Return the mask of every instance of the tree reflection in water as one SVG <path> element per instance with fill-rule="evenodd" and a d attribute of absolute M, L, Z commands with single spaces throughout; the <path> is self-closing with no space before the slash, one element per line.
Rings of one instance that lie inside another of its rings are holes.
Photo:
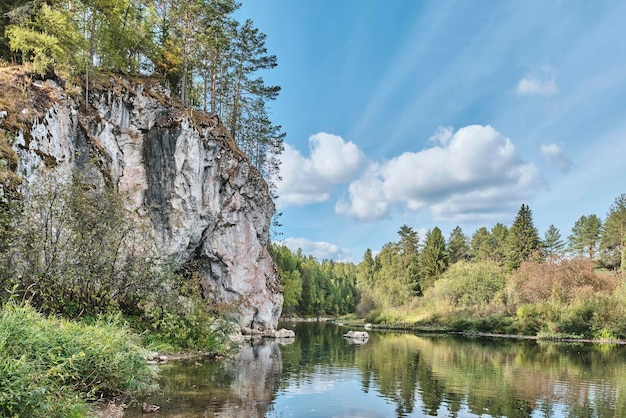
<path fill-rule="evenodd" d="M 418 336 L 413 334 L 371 331 L 368 343 L 358 346 L 349 344 L 342 336 L 348 329 L 322 323 L 295 323 L 296 339 L 291 345 L 280 345 L 274 341 L 247 343 L 235 359 L 208 362 L 199 367 L 186 363 L 172 363 L 163 367 L 163 391 L 148 400 L 162 406 L 159 417 L 195 417 L 200 416 L 245 417 L 410 417 L 433 416 L 460 417 L 607 417 L 626 416 L 626 347 L 614 345 L 540 343 L 527 340 L 468 338 L 445 336 Z M 126 416 L 142 416 L 130 410 Z"/>

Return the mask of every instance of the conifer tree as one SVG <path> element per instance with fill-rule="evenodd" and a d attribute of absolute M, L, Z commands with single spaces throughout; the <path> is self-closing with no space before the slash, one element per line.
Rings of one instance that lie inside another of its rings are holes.
<path fill-rule="evenodd" d="M 362 260 L 357 267 L 357 275 L 356 277 L 357 285 L 360 289 L 367 290 L 373 290 L 374 286 L 375 262 L 372 253 L 371 249 L 368 248 L 365 252 Z"/>
<path fill-rule="evenodd" d="M 415 295 L 421 295 L 422 289 L 420 284 L 419 261 L 419 252 L 418 248 L 419 242 L 419 237 L 417 232 L 412 228 L 404 224 L 397 233 L 400 237 L 399 245 L 401 269 L 406 277 L 406 280 L 412 288 Z"/>
<path fill-rule="evenodd" d="M 560 231 L 554 225 L 550 225 L 546 231 L 544 235 L 544 239 L 542 243 L 542 247 L 545 253 L 546 257 L 550 258 L 551 257 L 557 256 L 562 254 L 565 248 L 565 243 L 562 241 Z"/>
<path fill-rule="evenodd" d="M 470 254 L 472 259 L 478 261 L 485 261 L 491 258 L 491 235 L 485 226 L 481 227 L 472 235 L 471 242 Z"/>
<path fill-rule="evenodd" d="M 237 27 L 231 53 L 234 65 L 227 122 L 231 135 L 238 142 L 244 110 L 253 103 L 251 98 L 259 97 L 266 101 L 275 100 L 280 90 L 279 86 L 266 86 L 262 78 L 257 75 L 258 70 L 270 69 L 276 67 L 277 60 L 275 55 L 269 55 L 265 46 L 266 35 L 254 27 L 252 20 L 248 19 L 243 25 Z"/>
<path fill-rule="evenodd" d="M 596 250 L 599 242 L 602 223 L 599 217 L 594 214 L 587 216 L 582 216 L 577 220 L 572 228 L 572 234 L 568 238 L 568 250 L 573 254 L 579 257 L 585 256 L 591 260 L 595 260 Z"/>
<path fill-rule="evenodd" d="M 518 268 L 523 261 L 530 260 L 540 248 L 540 241 L 537 230 L 534 225 L 532 217 L 532 212 L 528 205 L 522 204 L 514 222 L 509 231 L 506 242 L 507 254 L 506 264 L 509 269 L 513 270 Z"/>
<path fill-rule="evenodd" d="M 603 260 L 608 267 L 616 268 L 620 266 L 622 273 L 626 272 L 626 194 L 621 194 L 614 202 L 610 208 L 602 230 L 601 243 L 601 248 L 603 251 Z"/>
<path fill-rule="evenodd" d="M 22 61 L 31 63 L 33 72 L 41 76 L 57 71 L 67 74 L 73 61 L 73 53 L 77 50 L 78 36 L 71 19 L 71 14 L 66 10 L 55 8 L 40 0 L 32 0 L 12 10 L 6 14 L 12 24 L 6 25 L 5 34 L 9 41 L 11 51 L 21 53 Z"/>
<path fill-rule="evenodd" d="M 468 237 L 464 234 L 460 226 L 456 226 L 450 234 L 447 245 L 448 251 L 448 259 L 450 266 L 458 261 L 465 260 L 469 259 L 470 253 L 468 241 Z"/>
<path fill-rule="evenodd" d="M 445 240 L 439 228 L 435 227 L 426 234 L 424 247 L 423 247 L 420 258 L 420 265 L 422 273 L 422 280 L 424 284 L 423 289 L 433 285 L 436 280 L 444 273 L 448 266 L 448 257 L 445 244 Z"/>
<path fill-rule="evenodd" d="M 502 223 L 498 223 L 491 229 L 491 237 L 490 241 L 491 245 L 490 259 L 494 260 L 498 265 L 502 265 L 505 261 L 507 248 L 506 242 L 509 232 L 508 228 Z"/>

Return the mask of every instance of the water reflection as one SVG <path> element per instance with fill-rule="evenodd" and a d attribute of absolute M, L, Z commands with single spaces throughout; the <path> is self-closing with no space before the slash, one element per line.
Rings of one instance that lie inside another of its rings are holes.
<path fill-rule="evenodd" d="M 170 362 L 160 366 L 160 391 L 141 401 L 145 401 L 160 406 L 158 417 L 264 417 L 278 389 L 282 373 L 282 360 L 279 344 L 288 344 L 294 340 L 277 341 L 273 340 L 247 342 L 235 357 L 226 361 L 202 360 L 178 361 Z M 126 410 L 125 417 L 139 417 L 144 416 L 137 404 Z"/>
<path fill-rule="evenodd" d="M 163 368 L 163 394 L 149 400 L 162 406 L 161 417 L 200 417 L 204 416 L 239 417 L 410 417 L 433 416 L 458 417 L 609 417 L 626 416 L 626 347 L 605 345 L 538 343 L 532 341 L 424 336 L 398 333 L 370 332 L 369 342 L 362 345 L 350 345 L 342 336 L 348 329 L 324 323 L 292 324 L 296 332 L 294 344 L 280 346 L 275 342 L 248 344 L 234 361 L 212 362 L 195 368 L 193 364 L 172 363 Z"/>

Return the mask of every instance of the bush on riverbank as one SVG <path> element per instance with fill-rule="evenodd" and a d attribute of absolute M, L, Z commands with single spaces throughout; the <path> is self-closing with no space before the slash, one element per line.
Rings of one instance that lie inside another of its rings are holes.
<path fill-rule="evenodd" d="M 144 349 L 139 345 L 140 341 L 128 328 L 120 325 L 115 318 L 99 319 L 91 326 L 52 317 L 46 318 L 27 305 L 22 306 L 9 302 L 3 306 L 0 316 L 0 416 L 15 417 L 79 417 L 88 415 L 89 409 L 86 401 L 96 399 L 101 395 L 131 394 L 152 389 L 155 372 L 146 363 Z"/>
<path fill-rule="evenodd" d="M 178 269 L 160 254 L 148 230 L 129 214 L 124 205 L 124 197 L 83 172 L 74 172 L 71 181 L 63 182 L 56 178 L 43 178 L 39 184 L 31 188 L 28 200 L 0 204 L 0 289 L 13 289 L 12 292 L 0 292 L 0 303 L 18 295 L 42 313 L 84 320 L 102 315 L 121 313 L 152 348 L 167 351 L 198 349 L 205 351 L 221 351 L 226 331 L 219 319 L 225 314 L 201 298 L 201 286 L 196 274 L 199 267 L 190 265 Z"/>
<path fill-rule="evenodd" d="M 366 322 L 424 330 L 430 330 L 532 335 L 542 338 L 579 338 L 605 340 L 626 339 L 626 292 L 620 274 L 603 271 L 596 271 L 591 261 L 578 259 L 568 260 L 562 259 L 549 262 L 525 262 L 512 274 L 506 275 L 501 267 L 493 263 L 458 263 L 451 267 L 435 285 L 425 291 L 423 297 L 414 299 L 410 304 L 399 307 L 372 310 L 365 318 Z"/>

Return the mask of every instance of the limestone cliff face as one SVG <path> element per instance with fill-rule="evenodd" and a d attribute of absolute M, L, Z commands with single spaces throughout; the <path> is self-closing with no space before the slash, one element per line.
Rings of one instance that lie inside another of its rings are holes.
<path fill-rule="evenodd" d="M 236 319 L 242 326 L 260 330 L 275 329 L 282 307 L 282 297 L 279 278 L 266 247 L 274 206 L 265 181 L 233 143 L 217 118 L 175 106 L 168 92 L 157 84 L 144 81 L 130 82 L 122 78 L 112 77 L 100 87 L 91 89 L 88 105 L 52 82 L 39 83 L 29 87 L 47 100 L 39 100 L 39 113 L 30 127 L 19 131 L 13 147 L 19 157 L 17 172 L 24 180 L 23 187 L 28 188 L 45 170 L 61 177 L 68 175 L 75 168 L 97 167 L 96 175 L 128 197 L 127 209 L 145 223 L 150 225 L 163 253 L 180 265 L 197 259 L 206 296 L 236 307 Z M 34 111 L 26 108 L 23 114 Z"/>

